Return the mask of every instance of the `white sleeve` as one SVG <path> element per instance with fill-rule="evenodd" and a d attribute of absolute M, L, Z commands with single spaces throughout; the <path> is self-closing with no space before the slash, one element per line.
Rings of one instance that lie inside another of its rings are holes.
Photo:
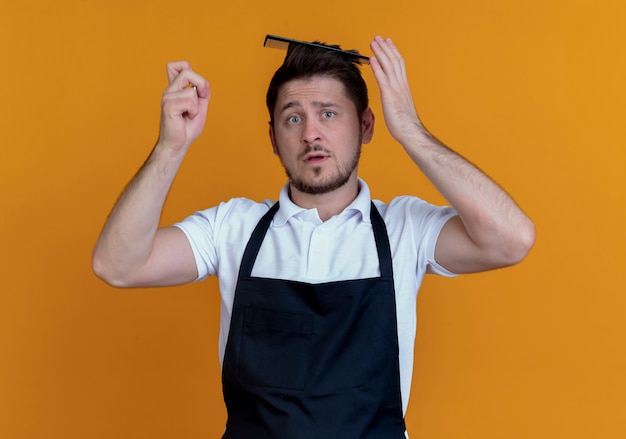
<path fill-rule="evenodd" d="M 246 244 L 254 228 L 259 220 L 274 202 L 270 200 L 266 200 L 260 203 L 244 198 L 234 198 L 216 206 L 195 213 L 174 225 L 183 231 L 190 243 L 196 263 L 198 274 L 197 282 L 209 276 L 219 275 L 220 270 L 225 268 L 225 272 L 230 274 L 238 267 Z"/>
<path fill-rule="evenodd" d="M 436 244 L 441 230 L 448 220 L 457 215 L 456 210 L 448 206 L 436 206 L 414 196 L 401 196 L 393 199 L 384 209 L 385 213 L 382 213 L 389 230 L 390 238 L 405 241 L 398 245 L 403 248 L 411 247 L 410 252 L 417 255 L 416 268 L 418 275 L 427 271 L 448 277 L 457 276 L 438 264 L 434 256 Z"/>
<path fill-rule="evenodd" d="M 428 262 L 428 267 L 432 273 L 449 277 L 457 276 L 457 274 L 449 271 L 438 263 L 435 258 L 435 249 L 439 235 L 444 225 L 453 217 L 459 214 L 451 207 L 439 207 L 434 215 L 433 220 L 429 223 L 429 227 L 424 237 L 424 253 Z"/>
<path fill-rule="evenodd" d="M 187 238 L 191 246 L 197 267 L 198 277 L 195 281 L 200 281 L 211 275 L 215 275 L 217 271 L 217 252 L 215 228 L 217 218 L 220 207 L 216 206 L 208 209 L 196 212 L 174 225 L 183 231 Z"/>

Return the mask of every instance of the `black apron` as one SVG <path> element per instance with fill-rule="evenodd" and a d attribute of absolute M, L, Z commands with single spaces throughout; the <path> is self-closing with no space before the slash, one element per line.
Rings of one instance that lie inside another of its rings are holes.
<path fill-rule="evenodd" d="M 381 271 L 381 277 L 316 284 L 276 279 L 251 277 L 252 268 L 265 235 L 278 206 L 277 202 L 258 223 L 246 247 L 240 268 L 222 371 L 223 390 L 228 416 L 224 439 L 404 439 L 405 427 L 401 403 L 396 310 L 391 253 L 385 225 L 378 211 L 372 202 L 371 218 Z"/>

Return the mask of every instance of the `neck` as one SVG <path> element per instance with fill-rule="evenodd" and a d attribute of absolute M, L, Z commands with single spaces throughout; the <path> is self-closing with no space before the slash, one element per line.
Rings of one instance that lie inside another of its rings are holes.
<path fill-rule="evenodd" d="M 291 200 L 297 205 L 306 209 L 316 208 L 321 220 L 325 221 L 341 212 L 355 200 L 359 192 L 359 183 L 355 174 L 345 185 L 330 192 L 322 194 L 310 194 L 299 191 L 291 185 L 289 187 L 289 195 Z"/>

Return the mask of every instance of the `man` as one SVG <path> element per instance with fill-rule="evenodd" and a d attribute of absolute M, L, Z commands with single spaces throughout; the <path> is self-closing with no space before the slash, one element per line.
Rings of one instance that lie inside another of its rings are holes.
<path fill-rule="evenodd" d="M 93 269 L 106 282 L 119 287 L 176 285 L 218 275 L 222 300 L 220 347 L 228 420 L 224 438 L 405 438 L 404 415 L 408 402 L 413 361 L 416 295 L 425 272 L 447 275 L 483 271 L 515 264 L 523 259 L 534 243 L 534 226 L 513 200 L 481 171 L 441 143 L 424 128 L 416 112 L 406 76 L 404 60 L 390 39 L 374 38 L 370 64 L 379 87 L 385 120 L 389 131 L 419 168 L 445 197 L 452 207 L 436 207 L 415 197 L 397 197 L 388 204 L 370 199 L 369 188 L 357 175 L 361 145 L 372 140 L 375 118 L 368 104 L 366 87 L 354 57 L 328 50 L 292 44 L 267 93 L 270 122 L 269 134 L 274 153 L 279 157 L 289 178 L 276 204 L 237 198 L 200 212 L 171 227 L 157 228 L 166 195 L 187 150 L 203 129 L 210 95 L 208 82 L 183 62 L 168 64 L 169 85 L 163 95 L 160 137 L 148 160 L 123 193 L 107 221 L 94 252 Z"/>

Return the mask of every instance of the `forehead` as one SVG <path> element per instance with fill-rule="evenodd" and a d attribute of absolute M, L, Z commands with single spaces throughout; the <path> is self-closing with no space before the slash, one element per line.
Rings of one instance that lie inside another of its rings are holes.
<path fill-rule="evenodd" d="M 320 102 L 331 102 L 336 105 L 349 105 L 353 103 L 349 98 L 342 82 L 335 78 L 328 76 L 315 76 L 308 78 L 302 78 L 290 80 L 282 85 L 278 90 L 276 110 L 279 111 L 286 105 L 297 103 L 301 105 L 315 101 Z"/>

